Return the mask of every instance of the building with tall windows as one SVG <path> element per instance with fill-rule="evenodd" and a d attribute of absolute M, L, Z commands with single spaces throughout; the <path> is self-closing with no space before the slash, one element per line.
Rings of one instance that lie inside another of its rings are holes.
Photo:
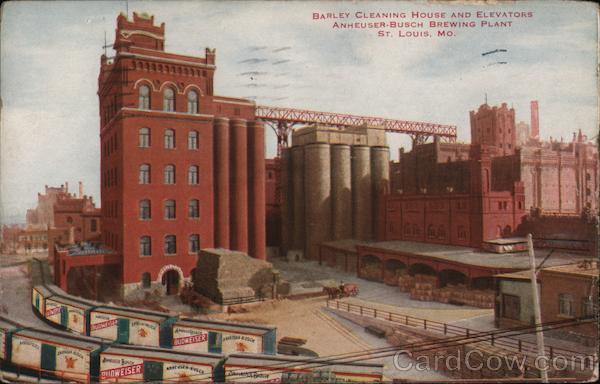
<path fill-rule="evenodd" d="M 153 16 L 135 13 L 132 20 L 124 15 L 118 15 L 113 58 L 102 54 L 98 85 L 100 111 L 102 230 L 102 242 L 122 258 L 120 279 L 125 297 L 140 289 L 161 289 L 165 292 L 174 293 L 196 266 L 196 255 L 200 248 L 218 247 L 246 252 L 256 258 L 265 259 L 265 182 L 264 127 L 255 117 L 255 104 L 249 100 L 216 96 L 213 89 L 216 54 L 214 49 L 205 49 L 205 57 L 193 57 L 165 52 L 165 24 L 155 25 Z"/>

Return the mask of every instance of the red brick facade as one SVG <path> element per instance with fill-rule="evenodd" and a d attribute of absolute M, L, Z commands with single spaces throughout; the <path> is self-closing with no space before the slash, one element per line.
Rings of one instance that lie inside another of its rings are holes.
<path fill-rule="evenodd" d="M 482 241 L 511 236 L 531 209 L 540 209 L 543 213 L 578 215 L 586 210 L 594 212 L 597 208 L 598 180 L 598 152 L 581 134 L 574 135 L 572 143 L 543 143 L 530 136 L 527 144 L 519 147 L 515 128 L 514 111 L 504 103 L 499 107 L 491 107 L 484 103 L 477 111 L 470 111 L 472 145 L 437 142 L 417 146 L 407 154 L 401 149 L 399 162 L 391 166 L 392 193 L 385 197 L 385 207 L 379 216 L 386 230 L 378 234 L 380 240 L 409 240 L 480 247 Z M 537 102 L 534 107 L 532 126 L 538 124 Z"/>
<path fill-rule="evenodd" d="M 213 79 L 215 68 L 215 50 L 207 49 L 205 57 L 191 57 L 164 52 L 164 23 L 155 27 L 153 18 L 134 14 L 132 22 L 122 15 L 117 18 L 114 60 L 102 55 L 98 89 L 101 119 L 101 185 L 104 243 L 123 256 L 122 283 L 140 283 L 143 273 L 149 273 L 152 281 L 160 280 L 165 265 L 172 265 L 182 277 L 188 277 L 195 265 L 198 248 L 219 247 L 244 251 L 257 258 L 265 258 L 265 200 L 264 127 L 254 119 L 254 104 L 247 100 L 214 96 Z"/>

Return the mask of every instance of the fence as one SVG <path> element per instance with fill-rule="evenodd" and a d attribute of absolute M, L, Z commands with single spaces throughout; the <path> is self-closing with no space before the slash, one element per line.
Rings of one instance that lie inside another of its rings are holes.
<path fill-rule="evenodd" d="M 327 307 L 377 319 L 384 320 L 401 325 L 414 327 L 449 336 L 476 336 L 480 333 L 486 333 L 464 327 L 410 316 L 350 303 L 344 302 L 337 300 L 327 300 Z M 537 344 L 519 339 L 503 336 L 495 336 L 493 333 L 480 340 L 483 342 L 515 352 L 527 354 L 537 355 Z M 551 359 L 557 356 L 562 356 L 566 358 L 580 357 L 585 355 L 581 352 L 550 346 L 545 346 L 546 355 Z M 592 362 L 585 360 L 587 364 Z"/>

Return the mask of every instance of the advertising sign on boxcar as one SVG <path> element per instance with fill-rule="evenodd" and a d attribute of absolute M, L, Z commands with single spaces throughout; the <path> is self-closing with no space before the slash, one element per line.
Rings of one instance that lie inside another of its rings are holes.
<path fill-rule="evenodd" d="M 158 323 L 143 320 L 135 319 L 131 319 L 130 324 L 129 343 L 137 345 L 152 346 L 159 346 L 159 333 L 160 331 Z"/>
<path fill-rule="evenodd" d="M 13 335 L 12 340 L 12 364 L 39 368 L 41 361 L 41 355 L 42 343 L 39 341 L 21 337 L 17 335 Z"/>
<path fill-rule="evenodd" d="M 69 305 L 66 305 L 68 316 L 68 323 L 67 327 L 71 330 L 81 334 L 85 334 L 86 329 L 85 328 L 85 315 L 84 311 L 80 308 Z"/>
<path fill-rule="evenodd" d="M 336 372 L 335 376 L 336 382 L 345 382 L 366 383 L 379 382 L 383 379 L 381 376 L 361 374 L 346 373 L 342 373 Z"/>
<path fill-rule="evenodd" d="M 186 363 L 177 363 L 163 362 L 163 380 L 168 381 L 179 381 L 202 382 L 212 382 L 212 370 L 210 367 Z"/>
<path fill-rule="evenodd" d="M 59 303 L 51 299 L 47 299 L 46 301 L 44 317 L 48 320 L 52 322 L 60 325 L 61 323 L 61 309 L 62 305 Z"/>
<path fill-rule="evenodd" d="M 102 353 L 100 360 L 100 380 L 104 382 L 115 382 L 117 381 L 124 382 L 143 381 L 144 364 L 142 359 L 133 357 L 106 354 Z"/>
<path fill-rule="evenodd" d="M 208 352 L 208 331 L 202 330 L 197 328 L 174 325 L 173 328 L 173 338 L 172 343 L 173 349 L 200 352 Z"/>
<path fill-rule="evenodd" d="M 260 353 L 262 348 L 261 347 L 261 337 L 249 335 L 222 332 L 222 353 L 239 352 Z"/>
<path fill-rule="evenodd" d="M 92 311 L 90 315 L 90 336 L 98 337 L 113 340 L 117 340 L 118 328 L 118 323 L 117 316 L 109 314 L 104 313 L 100 313 Z"/>
<path fill-rule="evenodd" d="M 89 352 L 73 348 L 56 346 L 56 371 L 63 373 L 63 377 L 72 379 L 85 380 L 89 372 L 90 366 L 90 361 Z"/>
<path fill-rule="evenodd" d="M 225 382 L 232 382 L 263 383 L 281 383 L 283 372 L 281 371 L 277 371 L 269 370 L 269 367 L 264 367 L 264 370 L 252 367 L 238 367 L 240 366 L 227 365 L 225 372 Z"/>
<path fill-rule="evenodd" d="M 44 305 L 44 298 L 37 290 L 33 289 L 32 292 L 32 305 L 36 308 L 37 308 L 38 311 L 43 317 L 45 308 Z"/>

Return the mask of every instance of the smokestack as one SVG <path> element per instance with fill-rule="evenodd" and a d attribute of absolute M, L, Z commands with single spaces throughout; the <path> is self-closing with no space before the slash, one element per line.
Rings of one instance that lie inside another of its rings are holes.
<path fill-rule="evenodd" d="M 530 137 L 534 139 L 538 139 L 539 137 L 539 119 L 538 100 L 533 100 L 535 101 L 531 101 L 530 105 L 531 115 L 531 120 L 530 124 L 531 128 L 530 133 Z"/>
<path fill-rule="evenodd" d="M 64 187 L 65 185 L 65 192 L 68 193 L 68 182 L 65 182 Z"/>
<path fill-rule="evenodd" d="M 69 229 L 68 244 L 72 245 L 73 244 L 75 243 L 75 228 L 72 226 L 70 226 Z"/>
<path fill-rule="evenodd" d="M 82 198 L 83 194 L 83 185 L 82 181 L 80 181 L 78 182 L 79 190 L 79 196 L 77 197 Z"/>

